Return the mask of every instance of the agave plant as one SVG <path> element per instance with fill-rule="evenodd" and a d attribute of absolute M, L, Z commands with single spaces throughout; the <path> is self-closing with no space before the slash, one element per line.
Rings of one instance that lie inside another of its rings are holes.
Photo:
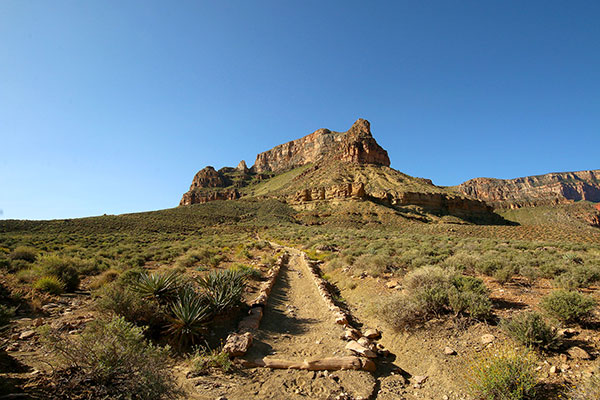
<path fill-rule="evenodd" d="M 198 294 L 190 287 L 184 287 L 179 293 L 177 300 L 171 305 L 170 310 L 171 315 L 167 327 L 167 333 L 172 335 L 176 343 L 178 343 L 180 349 L 187 346 L 195 344 L 196 340 L 201 336 L 207 322 L 212 318 L 213 314 L 211 305 L 204 296 Z"/>
<path fill-rule="evenodd" d="M 144 273 L 140 274 L 137 280 L 132 285 L 132 289 L 140 294 L 144 297 L 153 298 L 163 304 L 172 300 L 175 298 L 178 291 L 181 287 L 181 280 L 176 272 L 172 272 L 161 274 L 156 273 L 150 274 Z"/>
<path fill-rule="evenodd" d="M 212 271 L 207 275 L 196 280 L 200 286 L 206 290 L 206 295 L 215 313 L 221 312 L 240 303 L 244 288 L 246 279 L 246 274 L 240 271 L 232 270 L 227 270 L 223 271 Z"/>

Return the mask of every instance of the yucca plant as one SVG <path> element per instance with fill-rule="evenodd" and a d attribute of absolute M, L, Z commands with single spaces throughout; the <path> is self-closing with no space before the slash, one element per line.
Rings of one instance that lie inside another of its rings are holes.
<path fill-rule="evenodd" d="M 178 344 L 180 349 L 195 344 L 196 340 L 200 337 L 208 321 L 213 316 L 212 307 L 205 297 L 199 294 L 191 287 L 184 287 L 179 293 L 177 300 L 171 305 L 170 310 L 171 315 L 167 327 L 167 333 L 173 335 L 174 341 Z"/>
<path fill-rule="evenodd" d="M 240 303 L 244 288 L 246 279 L 246 275 L 242 272 L 233 270 L 226 270 L 222 271 L 212 271 L 207 275 L 196 280 L 200 286 L 206 290 L 206 296 L 210 303 L 215 313 L 221 312 Z"/>
<path fill-rule="evenodd" d="M 178 291 L 181 287 L 181 281 L 178 274 L 174 272 L 160 274 L 158 273 L 149 274 L 145 273 L 140 274 L 137 280 L 133 282 L 132 287 L 133 290 L 139 293 L 144 297 L 153 298 L 163 304 L 173 300 L 176 296 Z"/>

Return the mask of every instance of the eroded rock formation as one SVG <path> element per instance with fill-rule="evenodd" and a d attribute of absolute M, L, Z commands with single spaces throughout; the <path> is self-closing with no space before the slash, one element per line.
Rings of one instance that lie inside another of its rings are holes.
<path fill-rule="evenodd" d="M 347 132 L 334 132 L 327 129 L 320 129 L 302 138 L 277 146 L 272 149 L 257 155 L 252 171 L 257 172 L 280 172 L 311 163 L 315 163 L 326 157 L 330 160 L 335 160 L 365 164 L 372 164 L 389 166 L 390 162 L 387 152 L 377 144 L 370 131 L 370 124 L 367 120 L 358 119 Z"/>
<path fill-rule="evenodd" d="M 488 178 L 478 178 L 467 181 L 456 187 L 463 194 L 484 201 L 496 208 L 518 208 L 526 206 L 552 205 L 584 200 L 595 202 L 600 202 L 600 170 L 558 173 L 504 180 Z"/>

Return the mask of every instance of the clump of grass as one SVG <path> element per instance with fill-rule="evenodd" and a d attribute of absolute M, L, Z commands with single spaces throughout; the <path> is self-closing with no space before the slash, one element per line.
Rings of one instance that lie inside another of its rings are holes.
<path fill-rule="evenodd" d="M 9 254 L 10 260 L 22 260 L 31 263 L 35 262 L 37 258 L 38 251 L 32 247 L 24 246 L 18 246 Z"/>
<path fill-rule="evenodd" d="M 114 281 L 119 277 L 120 273 L 118 270 L 110 269 L 105 271 L 94 279 L 89 285 L 90 289 L 95 290 L 100 288 L 105 285 Z"/>
<path fill-rule="evenodd" d="M 59 279 L 56 276 L 50 275 L 44 276 L 38 279 L 35 283 L 33 287 L 37 290 L 51 294 L 55 295 L 59 295 L 63 293 L 65 289 L 65 284 Z"/>
<path fill-rule="evenodd" d="M 238 272 L 244 275 L 250 279 L 259 280 L 262 276 L 262 274 L 260 270 L 250 265 L 243 264 L 239 263 L 237 263 L 228 269 Z"/>
<path fill-rule="evenodd" d="M 562 339 L 555 329 L 548 325 L 540 314 L 536 312 L 524 312 L 509 320 L 503 320 L 501 323 L 502 328 L 514 339 L 523 345 L 528 347 L 532 347 L 545 350 L 556 350 L 562 345 Z"/>
<path fill-rule="evenodd" d="M 209 368 L 218 368 L 225 372 L 231 372 L 233 369 L 233 365 L 228 354 L 220 349 L 210 349 L 207 345 L 198 347 L 190 359 L 190 373 L 196 376 L 209 374 Z"/>
<path fill-rule="evenodd" d="M 64 289 L 70 292 L 75 290 L 78 288 L 80 281 L 79 273 L 75 266 L 74 260 L 70 258 L 53 255 L 48 255 L 43 257 L 39 260 L 37 268 L 41 276 L 54 276 L 60 280 L 64 285 Z"/>
<path fill-rule="evenodd" d="M 484 400 L 520 400 L 530 398 L 535 394 L 535 388 L 537 384 L 537 377 L 535 373 L 535 360 L 532 353 L 507 347 L 503 347 L 495 350 L 488 349 L 477 359 L 471 363 L 469 373 L 467 377 L 468 387 L 471 392 L 476 398 Z"/>
<path fill-rule="evenodd" d="M 61 379 L 56 379 L 58 390 L 63 389 L 74 395 L 80 391 L 91 398 L 158 400 L 175 398 L 178 392 L 168 356 L 169 349 L 153 345 L 145 340 L 142 328 L 135 326 L 119 317 L 115 317 L 108 321 L 92 321 L 81 335 L 76 337 L 64 336 L 46 329 L 42 329 L 42 339 L 46 347 L 58 356 L 64 369 L 57 372 L 59 374 L 69 368 L 69 373 L 62 374 Z"/>
<path fill-rule="evenodd" d="M 580 323 L 585 321 L 590 318 L 596 306 L 596 301 L 591 297 L 575 291 L 561 290 L 556 290 L 542 298 L 540 305 L 547 313 L 564 323 Z"/>

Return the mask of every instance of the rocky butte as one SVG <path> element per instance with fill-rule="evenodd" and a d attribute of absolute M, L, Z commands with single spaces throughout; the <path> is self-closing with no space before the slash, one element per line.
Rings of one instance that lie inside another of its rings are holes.
<path fill-rule="evenodd" d="M 464 195 L 482 200 L 496 208 L 517 208 L 534 206 L 563 204 L 580 201 L 600 202 L 600 170 L 590 170 L 586 171 L 555 173 L 511 179 L 476 178 L 465 182 L 455 188 Z"/>
<path fill-rule="evenodd" d="M 243 161 L 235 168 L 226 167 L 216 171 L 211 165 L 199 171 L 194 177 L 189 191 L 182 196 L 180 206 L 219 200 L 234 200 L 244 197 L 260 199 L 273 198 L 291 205 L 298 210 L 314 209 L 320 205 L 335 205 L 347 200 L 366 201 L 391 210 L 398 214 L 406 211 L 422 219 L 422 212 L 439 216 L 450 215 L 469 220 L 497 222 L 499 217 L 485 202 L 462 195 L 457 192 L 436 186 L 428 179 L 411 177 L 391 168 L 388 153 L 376 141 L 371 132 L 370 122 L 359 118 L 347 131 L 342 132 L 320 129 L 302 138 L 285 143 L 257 155 L 254 165 L 249 169 Z"/>

